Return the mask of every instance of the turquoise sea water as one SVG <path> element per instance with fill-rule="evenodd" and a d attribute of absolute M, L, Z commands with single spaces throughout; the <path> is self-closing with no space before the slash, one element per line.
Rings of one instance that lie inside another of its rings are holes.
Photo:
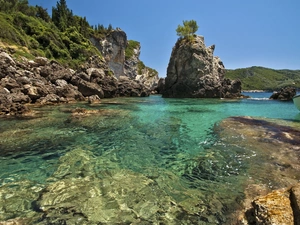
<path fill-rule="evenodd" d="M 102 104 L 90 105 L 83 103 L 35 108 L 36 116 L 27 118 L 0 118 L 0 194 L 3 199 L 13 198 L 12 206 L 3 207 L 8 201 L 0 201 L 0 221 L 15 218 L 26 218 L 42 212 L 31 205 L 38 200 L 47 187 L 55 182 L 71 178 L 86 177 L 96 177 L 98 182 L 110 182 L 112 191 L 117 184 L 108 179 L 122 172 L 125 180 L 130 178 L 136 186 L 127 189 L 137 191 L 136 198 L 140 198 L 138 180 L 142 177 L 149 182 L 157 185 L 157 202 L 163 199 L 158 193 L 167 198 L 185 212 L 187 216 L 174 216 L 174 224 L 222 224 L 226 222 L 226 216 L 237 208 L 243 198 L 243 184 L 249 177 L 247 171 L 252 162 L 246 160 L 253 154 L 239 146 L 235 147 L 223 144 L 214 130 L 222 120 L 232 116 L 247 116 L 290 121 L 300 124 L 300 113 L 291 102 L 272 101 L 267 99 L 272 93 L 245 93 L 252 98 L 235 100 L 221 99 L 166 99 L 159 96 L 153 96 L 146 98 L 123 98 L 102 100 Z M 139 218 L 146 218 L 150 225 L 156 221 L 172 220 L 159 210 L 152 215 L 145 216 L 140 208 Z M 123 201 L 113 208 L 115 213 L 122 210 L 123 204 L 133 205 L 134 197 L 129 200 L 113 195 L 117 202 Z M 98 220 L 104 224 L 119 224 L 126 219 L 112 217 Z M 200 205 L 193 202 L 201 200 L 203 216 L 199 216 L 199 212 L 195 213 L 189 204 Z M 29 193 L 25 203 L 17 193 Z M 80 109 L 90 110 L 91 114 L 87 116 L 80 113 Z M 82 162 L 89 157 L 81 154 L 93 155 L 88 164 Z M 158 211 L 165 216 L 157 219 Z M 154 203 L 155 197 L 146 191 L 145 195 L 151 195 Z M 106 195 L 112 197 L 108 190 Z M 81 202 L 88 198 L 83 196 Z M 43 200 L 38 207 L 42 208 Z M 105 209 L 113 206 L 102 206 Z M 106 194 L 100 194 L 104 199 Z M 34 189 L 36 194 L 31 194 Z M 151 211 L 148 205 L 146 208 Z"/>

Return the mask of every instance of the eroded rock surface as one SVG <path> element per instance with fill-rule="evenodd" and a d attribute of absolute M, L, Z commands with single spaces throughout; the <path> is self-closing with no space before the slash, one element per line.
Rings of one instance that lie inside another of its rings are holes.
<path fill-rule="evenodd" d="M 172 97 L 209 98 L 235 98 L 241 96 L 241 82 L 237 80 L 235 82 L 228 79 L 224 79 L 225 68 L 220 58 L 213 55 L 215 47 L 214 45 L 206 47 L 204 43 L 204 37 L 200 36 L 195 36 L 193 41 L 188 41 L 185 39 L 179 39 L 173 49 L 172 52 L 167 70 L 167 76 L 165 79 L 165 85 L 162 93 L 164 97 Z"/>
<path fill-rule="evenodd" d="M 121 78 L 125 76 L 137 85 L 140 84 L 149 89 L 153 91 L 156 87 L 159 79 L 157 71 L 154 70 L 144 65 L 140 58 L 141 47 L 140 43 L 136 42 L 136 47 L 132 51 L 132 55 L 127 58 L 125 52 L 127 47 L 129 43 L 126 33 L 120 29 L 112 30 L 104 39 L 91 38 L 91 40 L 99 50 L 105 58 L 108 63 L 109 68 L 113 71 L 117 79 Z"/>

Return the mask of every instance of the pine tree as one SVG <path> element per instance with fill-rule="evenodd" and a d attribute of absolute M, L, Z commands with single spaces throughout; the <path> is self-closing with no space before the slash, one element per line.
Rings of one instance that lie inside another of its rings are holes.
<path fill-rule="evenodd" d="M 61 1 L 57 2 L 56 7 L 53 7 L 52 10 L 52 20 L 57 27 L 62 31 L 65 31 L 69 26 L 71 22 L 72 24 L 73 14 L 72 12 L 67 6 L 66 0 L 59 0 Z"/>
<path fill-rule="evenodd" d="M 197 31 L 199 27 L 197 24 L 198 23 L 194 20 L 189 20 L 191 21 L 183 21 L 183 26 L 179 25 L 178 26 L 176 30 L 178 36 L 182 37 L 183 38 L 187 38 L 188 40 L 192 40 L 193 38 L 193 36 Z"/>
<path fill-rule="evenodd" d="M 42 19 L 43 20 L 47 22 L 49 22 L 51 19 L 47 11 L 48 10 L 40 6 L 36 5 L 36 12 L 35 16 Z"/>

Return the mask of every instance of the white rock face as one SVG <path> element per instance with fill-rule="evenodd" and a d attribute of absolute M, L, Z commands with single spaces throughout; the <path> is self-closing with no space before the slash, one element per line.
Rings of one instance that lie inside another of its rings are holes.
<path fill-rule="evenodd" d="M 133 55 L 128 59 L 125 58 L 125 51 L 128 44 L 127 36 L 125 32 L 119 29 L 113 31 L 104 39 L 99 41 L 94 38 L 91 39 L 92 42 L 101 52 L 109 66 L 109 68 L 113 71 L 116 78 L 120 79 L 120 77 L 126 76 L 131 79 L 138 81 L 143 84 L 148 88 L 153 88 L 157 86 L 159 78 L 158 73 L 154 70 L 150 68 L 145 66 L 139 59 L 141 50 L 140 44 L 137 45 L 135 49 L 133 49 Z"/>

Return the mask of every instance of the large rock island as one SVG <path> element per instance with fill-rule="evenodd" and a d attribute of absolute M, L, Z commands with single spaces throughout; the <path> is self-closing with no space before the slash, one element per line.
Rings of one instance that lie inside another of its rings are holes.
<path fill-rule="evenodd" d="M 241 82 L 237 80 L 232 81 L 228 79 L 224 78 L 225 68 L 220 58 L 213 55 L 215 47 L 214 45 L 207 47 L 205 45 L 203 36 L 196 36 L 191 40 L 189 41 L 184 38 L 179 38 L 172 51 L 167 71 L 167 77 L 165 78 L 164 85 L 162 85 L 163 81 L 160 82 L 159 89 L 160 93 L 162 93 L 163 97 L 186 98 L 236 98 L 241 96 Z"/>

